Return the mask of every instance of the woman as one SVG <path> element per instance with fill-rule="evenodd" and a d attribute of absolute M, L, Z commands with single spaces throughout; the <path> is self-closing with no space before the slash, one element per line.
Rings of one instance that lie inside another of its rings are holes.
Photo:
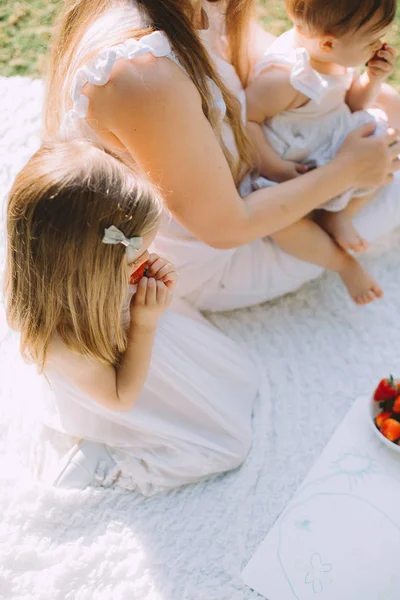
<path fill-rule="evenodd" d="M 293 290 L 306 281 L 317 276 L 323 269 L 288 256 L 265 237 L 285 228 L 324 202 L 350 188 L 387 184 L 358 216 L 355 223 L 362 236 L 369 241 L 400 223 L 400 209 L 397 198 L 400 181 L 390 173 L 399 169 L 399 143 L 388 147 L 395 139 L 389 136 L 367 139 L 373 131 L 369 125 L 348 137 L 336 159 L 325 167 L 273 188 L 250 193 L 243 202 L 235 187 L 242 180 L 242 193 L 246 193 L 247 182 L 244 175 L 251 166 L 252 158 L 237 100 L 243 102 L 243 89 L 258 51 L 249 48 L 253 0 L 229 0 L 224 10 L 227 48 L 223 48 L 215 11 L 211 13 L 211 26 L 206 33 L 207 20 L 201 0 L 165 0 L 112 2 L 108 0 L 75 1 L 68 2 L 54 39 L 46 115 L 47 133 L 54 136 L 61 129 L 64 137 L 90 136 L 124 155 L 127 161 L 138 166 L 159 187 L 172 218 L 166 219 L 155 250 L 175 262 L 180 277 L 179 294 L 199 309 L 214 310 L 232 309 L 258 303 Z M 220 57 L 224 51 L 232 64 Z M 201 40 L 208 46 L 208 54 Z"/>

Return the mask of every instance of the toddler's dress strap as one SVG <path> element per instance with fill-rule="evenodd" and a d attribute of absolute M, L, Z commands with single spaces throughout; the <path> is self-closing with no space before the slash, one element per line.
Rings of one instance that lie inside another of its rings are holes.
<path fill-rule="evenodd" d="M 294 48 L 289 50 L 287 54 L 274 53 L 267 51 L 257 64 L 255 68 L 253 78 L 259 77 L 263 71 L 274 65 L 282 65 L 287 66 L 290 71 L 290 80 L 292 87 L 318 104 L 322 101 L 329 87 L 327 81 L 316 71 L 312 68 L 307 50 L 303 48 Z"/>

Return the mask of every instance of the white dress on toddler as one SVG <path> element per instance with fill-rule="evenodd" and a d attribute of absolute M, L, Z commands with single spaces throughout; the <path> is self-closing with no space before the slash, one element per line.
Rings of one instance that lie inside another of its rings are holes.
<path fill-rule="evenodd" d="M 381 110 L 373 110 L 352 112 L 346 102 L 346 95 L 352 84 L 354 75 L 354 69 L 347 69 L 345 73 L 340 75 L 328 75 L 319 73 L 311 66 L 309 55 L 306 49 L 296 46 L 296 36 L 293 29 L 279 37 L 269 48 L 255 68 L 254 79 L 272 65 L 283 65 L 290 68 L 290 80 L 292 87 L 308 98 L 308 102 L 301 107 L 286 110 L 264 122 L 263 131 L 269 143 L 282 159 L 302 163 L 314 163 L 316 167 L 326 165 L 334 158 L 349 133 L 367 123 L 377 122 L 376 134 L 386 130 L 386 117 Z M 363 196 L 372 190 L 371 189 L 351 189 L 321 206 L 326 211 L 339 211 L 346 207 L 352 197 Z M 258 189 L 277 184 L 263 177 L 258 177 L 254 182 L 254 188 Z"/>

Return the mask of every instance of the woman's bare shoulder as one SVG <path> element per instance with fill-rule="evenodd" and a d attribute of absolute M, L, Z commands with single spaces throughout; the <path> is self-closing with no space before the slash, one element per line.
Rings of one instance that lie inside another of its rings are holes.
<path fill-rule="evenodd" d="M 99 86 L 88 84 L 84 89 L 84 93 L 89 99 L 90 104 L 89 117 L 103 121 L 106 117 L 108 121 L 118 109 L 123 110 L 128 108 L 132 111 L 139 108 L 142 115 L 166 102 L 181 102 L 184 96 L 185 102 L 196 101 L 200 104 L 200 97 L 191 80 L 183 69 L 168 57 L 156 58 L 149 53 L 133 60 L 119 60 L 114 66 L 109 82 L 103 86 Z"/>

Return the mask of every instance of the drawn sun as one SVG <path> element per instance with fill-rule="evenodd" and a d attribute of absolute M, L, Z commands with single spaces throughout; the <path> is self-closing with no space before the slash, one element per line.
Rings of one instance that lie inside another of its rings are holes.
<path fill-rule="evenodd" d="M 339 457 L 332 465 L 337 474 L 342 474 L 347 476 L 351 487 L 356 486 L 361 481 L 367 476 L 378 472 L 378 465 L 368 454 L 364 454 L 354 449 L 352 449 Z"/>

